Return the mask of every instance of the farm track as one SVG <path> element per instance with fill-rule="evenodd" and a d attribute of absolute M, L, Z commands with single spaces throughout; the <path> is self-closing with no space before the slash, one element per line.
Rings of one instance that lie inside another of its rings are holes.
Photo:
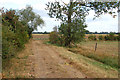
<path fill-rule="evenodd" d="M 34 53 L 35 63 L 34 62 L 35 66 L 34 64 L 35 68 L 35 73 L 34 77 L 37 78 L 85 78 L 85 75 L 76 69 L 67 65 L 64 64 L 68 62 L 64 59 L 60 57 L 59 52 L 57 52 L 57 50 L 53 47 L 49 46 L 45 44 L 44 45 L 42 40 L 33 40 L 32 43 L 32 52 Z"/>

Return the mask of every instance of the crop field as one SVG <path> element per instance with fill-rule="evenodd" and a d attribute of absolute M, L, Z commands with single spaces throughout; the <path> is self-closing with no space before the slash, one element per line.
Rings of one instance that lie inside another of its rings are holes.
<path fill-rule="evenodd" d="M 34 39 L 43 40 L 48 40 L 49 38 L 49 34 L 32 34 Z"/>
<path fill-rule="evenodd" d="M 71 51 L 79 54 L 83 54 L 82 55 L 95 60 L 101 62 L 105 64 L 113 67 L 114 68 L 118 69 L 118 42 L 116 41 L 85 41 L 87 42 L 82 42 L 79 44 L 78 45 L 79 47 L 78 48 L 74 48 L 70 49 Z M 97 42 L 97 47 L 95 52 L 95 46 Z"/>
<path fill-rule="evenodd" d="M 87 40 L 90 35 L 96 36 L 97 40 L 100 35 L 104 37 L 108 35 L 109 34 L 85 34 L 85 39 Z M 113 36 L 118 36 L 116 34 Z"/>

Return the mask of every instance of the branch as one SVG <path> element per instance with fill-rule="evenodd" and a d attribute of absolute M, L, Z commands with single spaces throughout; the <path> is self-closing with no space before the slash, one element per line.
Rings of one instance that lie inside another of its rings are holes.
<path fill-rule="evenodd" d="M 66 6 L 67 4 L 61 0 Z"/>

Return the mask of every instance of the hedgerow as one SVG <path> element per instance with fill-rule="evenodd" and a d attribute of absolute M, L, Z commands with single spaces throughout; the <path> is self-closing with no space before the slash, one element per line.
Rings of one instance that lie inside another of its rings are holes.
<path fill-rule="evenodd" d="M 22 24 L 18 19 L 18 16 L 15 15 L 15 10 L 11 10 L 9 11 L 3 12 L 2 15 L 2 54 L 3 52 L 2 57 L 4 59 L 8 59 L 16 55 L 16 53 L 20 50 L 24 48 L 24 45 L 27 41 L 28 43 L 29 38 L 28 33 L 25 29 L 25 26 L 23 25 Z"/>

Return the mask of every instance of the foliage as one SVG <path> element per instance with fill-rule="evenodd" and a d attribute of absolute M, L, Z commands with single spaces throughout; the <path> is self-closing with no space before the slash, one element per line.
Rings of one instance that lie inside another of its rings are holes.
<path fill-rule="evenodd" d="M 3 40 L 2 45 L 2 50 L 3 54 L 2 55 L 3 59 L 10 58 L 15 55 L 17 51 L 25 47 L 24 46 L 24 45 L 27 41 L 28 43 L 29 37 L 27 31 L 26 32 L 25 28 L 18 19 L 18 16 L 15 15 L 15 10 L 11 10 L 9 11 L 7 10 L 6 12 L 2 13 L 2 24 L 3 22 L 2 29 L 2 42 Z"/>
<path fill-rule="evenodd" d="M 92 40 L 97 40 L 97 39 L 95 35 L 91 35 L 87 37 L 89 38 L 87 39 Z"/>
<path fill-rule="evenodd" d="M 36 27 L 39 26 L 42 24 L 44 24 L 44 21 L 40 18 L 41 17 L 33 12 L 31 7 L 29 6 L 26 7 L 28 8 L 19 11 L 17 12 L 14 10 L 2 10 L 2 41 L 3 41 L 2 45 L 3 59 L 8 59 L 12 57 L 13 56 L 15 56 L 18 51 L 24 48 L 24 44 L 28 42 L 29 38 L 33 35 L 31 35 L 33 30 L 38 28 Z"/>
<path fill-rule="evenodd" d="M 88 15 L 90 10 L 94 10 L 96 14 L 95 17 L 98 17 L 105 12 L 106 14 L 107 12 L 111 14 L 115 12 L 112 11 L 112 9 L 118 7 L 119 2 L 107 2 L 103 3 L 99 2 L 89 2 L 83 1 L 85 2 L 80 2 L 76 0 L 74 3 L 73 0 L 69 0 L 71 1 L 67 4 L 63 2 L 63 4 L 59 4 L 61 3 L 57 1 L 53 2 L 48 2 L 46 10 L 50 10 L 49 11 L 48 15 L 52 18 L 57 18 L 55 19 L 60 20 L 62 21 L 61 25 L 59 29 L 60 33 L 64 36 L 65 40 L 65 46 L 70 46 L 71 43 L 75 43 L 80 41 L 82 40 L 85 33 L 85 28 L 87 27 L 85 23 L 85 19 L 86 15 Z"/>
<path fill-rule="evenodd" d="M 109 37 L 109 35 L 105 35 L 107 36 L 104 36 L 104 39 L 107 40 L 105 41 L 110 40 Z"/>
<path fill-rule="evenodd" d="M 28 6 L 25 7 L 27 8 L 20 10 L 18 10 L 20 11 L 16 14 L 19 15 L 19 19 L 23 25 L 25 25 L 27 28 L 26 29 L 29 35 L 29 38 L 33 37 L 32 36 L 32 32 L 35 30 L 37 30 L 37 27 L 45 24 L 44 23 L 44 22 L 40 16 L 40 15 L 37 14 L 33 12 L 33 8 L 32 7 L 28 5 Z"/>
<path fill-rule="evenodd" d="M 50 35 L 49 39 L 52 44 L 56 44 L 58 40 L 58 36 L 57 32 L 54 31 L 50 33 Z"/>
<path fill-rule="evenodd" d="M 50 34 L 49 41 L 50 39 L 50 43 L 59 45 L 60 46 L 65 46 L 65 40 L 64 36 L 63 36 L 57 32 L 56 31 L 52 31 Z"/>
<path fill-rule="evenodd" d="M 115 35 L 114 37 L 114 33 L 111 32 L 109 35 L 109 40 L 114 40 Z"/>
<path fill-rule="evenodd" d="M 99 40 L 104 40 L 104 37 L 101 35 L 99 35 L 98 39 L 99 37 Z"/>
<path fill-rule="evenodd" d="M 111 32 L 109 35 L 105 36 L 104 37 L 105 40 L 108 41 L 106 40 L 114 41 L 115 40 L 119 40 L 119 34 L 115 36 L 115 34 Z"/>
<path fill-rule="evenodd" d="M 118 41 L 120 41 L 120 34 L 119 32 L 117 37 Z"/>

